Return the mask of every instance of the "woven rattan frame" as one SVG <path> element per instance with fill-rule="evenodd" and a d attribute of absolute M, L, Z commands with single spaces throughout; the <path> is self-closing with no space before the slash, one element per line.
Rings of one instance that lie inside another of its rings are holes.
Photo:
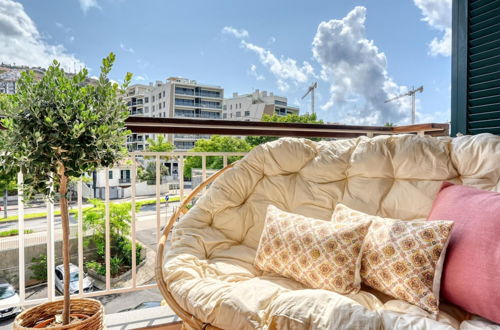
<path fill-rule="evenodd" d="M 167 284 L 165 281 L 163 272 L 164 270 L 164 252 L 166 243 L 170 232 L 177 219 L 182 215 L 188 212 L 187 206 L 192 200 L 196 196 L 205 188 L 227 170 L 233 167 L 235 163 L 232 163 L 215 173 L 193 190 L 182 203 L 176 212 L 171 217 L 167 225 L 164 229 L 162 236 L 159 241 L 157 251 L 155 271 L 157 283 L 164 298 L 167 303 L 178 316 L 190 327 L 194 329 L 210 329 L 217 330 L 218 328 L 201 321 L 182 308 L 175 300 L 170 292 Z"/>
<path fill-rule="evenodd" d="M 71 299 L 70 304 L 72 314 L 83 314 L 91 316 L 85 320 L 78 323 L 55 327 L 51 327 L 50 329 L 59 330 L 65 329 L 78 330 L 100 330 L 104 329 L 104 324 L 103 320 L 104 316 L 103 306 L 100 302 L 94 299 L 83 298 L 81 299 Z M 34 323 L 41 320 L 48 319 L 62 313 L 63 305 L 63 300 L 45 303 L 26 310 L 17 316 L 13 324 L 13 329 L 18 330 L 22 330 L 33 329 Z"/>

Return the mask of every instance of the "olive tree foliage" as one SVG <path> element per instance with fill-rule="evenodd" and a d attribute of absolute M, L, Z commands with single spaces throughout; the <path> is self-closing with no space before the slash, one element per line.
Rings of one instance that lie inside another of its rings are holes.
<path fill-rule="evenodd" d="M 52 198 L 58 190 L 60 179 L 57 173 L 62 164 L 65 168 L 64 175 L 68 177 L 79 177 L 100 167 L 112 166 L 126 151 L 125 146 L 126 136 L 129 132 L 125 128 L 124 123 L 129 113 L 125 104 L 119 96 L 123 94 L 131 79 L 131 74 L 127 73 L 122 87 L 107 78 L 116 56 L 112 53 L 103 59 L 99 78 L 96 83 L 88 83 L 88 70 L 84 69 L 72 77 L 68 76 L 55 60 L 41 79 L 37 81 L 33 72 L 24 72 L 17 84 L 18 92 L 12 96 L 3 111 L 5 118 L 1 121 L 7 131 L 3 145 L 5 150 L 1 158 L 0 165 L 6 168 L 21 169 L 24 175 L 24 194 L 29 197 L 38 192 Z M 51 193 L 52 182 L 55 187 Z"/>
<path fill-rule="evenodd" d="M 58 62 L 54 61 L 41 79 L 36 79 L 33 72 L 23 72 L 18 82 L 17 93 L 8 100 L 1 110 L 5 117 L 1 122 L 7 130 L 0 156 L 0 165 L 8 171 L 21 171 L 24 176 L 24 198 L 29 197 L 36 193 L 40 193 L 50 199 L 59 198 L 61 212 L 63 235 L 64 293 L 63 324 L 69 324 L 70 303 L 69 296 L 69 220 L 67 195 L 70 177 L 79 177 L 100 167 L 113 166 L 126 152 L 125 143 L 128 132 L 125 128 L 125 121 L 129 113 L 123 97 L 132 75 L 128 72 L 121 87 L 108 78 L 116 56 L 112 53 L 102 60 L 101 72 L 97 82 L 88 82 L 88 71 L 84 69 L 72 76 L 65 73 Z"/>

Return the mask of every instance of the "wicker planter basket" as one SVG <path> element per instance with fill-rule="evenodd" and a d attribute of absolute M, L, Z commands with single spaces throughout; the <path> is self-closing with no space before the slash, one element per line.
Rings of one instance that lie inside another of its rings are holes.
<path fill-rule="evenodd" d="M 81 330 L 85 329 L 92 330 L 100 330 L 104 329 L 104 324 L 103 320 L 104 314 L 102 305 L 98 300 L 83 298 L 81 299 L 71 299 L 71 314 L 83 314 L 89 316 L 88 318 L 77 323 L 64 326 L 53 327 L 49 329 L 74 329 Z M 57 301 L 39 305 L 26 310 L 17 316 L 13 324 L 13 329 L 34 329 L 33 327 L 39 322 L 53 317 L 58 314 L 62 314 L 63 301 Z"/>

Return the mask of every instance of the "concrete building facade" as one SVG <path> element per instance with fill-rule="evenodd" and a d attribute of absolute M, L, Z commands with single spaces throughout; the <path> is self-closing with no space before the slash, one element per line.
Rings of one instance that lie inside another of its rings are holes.
<path fill-rule="evenodd" d="M 279 96 L 275 95 L 271 92 L 255 90 L 253 93 L 249 94 L 238 95 L 238 93 L 233 93 L 233 97 L 224 99 L 223 103 L 222 118 L 228 120 L 260 121 L 265 114 L 270 115 L 276 114 L 282 116 L 290 114 L 299 114 L 299 108 L 288 105 L 288 101 L 286 97 Z"/>
<path fill-rule="evenodd" d="M 224 94 L 223 87 L 198 83 L 197 81 L 184 78 L 170 77 L 164 82 L 160 81 L 146 85 L 132 85 L 127 90 L 127 96 L 126 100 L 129 107 L 130 114 L 136 116 L 143 116 L 165 118 L 188 118 L 211 119 L 222 119 L 222 106 Z M 174 144 L 177 150 L 188 150 L 193 148 L 196 140 L 202 138 L 207 138 L 207 135 L 178 134 L 168 135 L 168 140 Z M 129 137 L 127 144 L 130 151 L 143 150 L 147 147 L 147 138 L 154 138 L 154 135 L 138 134 L 134 134 Z"/>

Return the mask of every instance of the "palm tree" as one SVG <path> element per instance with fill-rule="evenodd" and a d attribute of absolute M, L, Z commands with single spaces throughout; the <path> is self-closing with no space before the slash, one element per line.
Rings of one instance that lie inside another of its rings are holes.
<path fill-rule="evenodd" d="M 166 139 L 164 135 L 158 135 L 155 140 L 154 140 L 150 138 L 147 139 L 148 146 L 145 151 L 152 152 L 170 152 L 174 150 L 174 145 Z"/>

